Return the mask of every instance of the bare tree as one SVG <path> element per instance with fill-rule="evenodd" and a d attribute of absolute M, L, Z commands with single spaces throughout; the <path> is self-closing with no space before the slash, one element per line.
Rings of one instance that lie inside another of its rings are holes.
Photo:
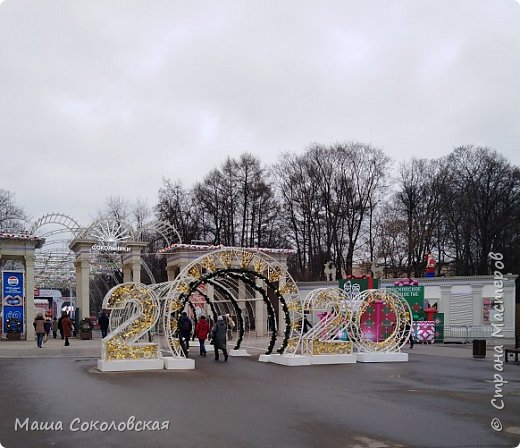
<path fill-rule="evenodd" d="M 27 216 L 21 207 L 16 204 L 14 194 L 4 189 L 0 189 L 0 229 L 5 230 L 18 230 L 23 229 L 25 221 L 27 223 Z"/>
<path fill-rule="evenodd" d="M 401 164 L 399 184 L 400 190 L 397 194 L 395 204 L 402 217 L 406 220 L 407 232 L 407 275 L 422 276 L 426 267 L 425 256 L 431 252 L 435 243 L 434 239 L 435 231 L 441 217 L 440 198 L 440 183 L 442 182 L 439 162 L 435 160 L 417 159 L 412 160 Z"/>
<path fill-rule="evenodd" d="M 203 229 L 204 225 L 204 216 L 199 213 L 195 204 L 195 198 L 191 191 L 184 189 L 181 182 L 173 182 L 168 179 L 163 179 L 163 185 L 159 191 L 159 198 L 158 203 L 155 208 L 158 219 L 169 223 L 176 228 L 180 235 L 183 242 L 189 243 L 194 240 L 199 240 L 204 239 Z M 167 235 L 173 238 L 175 235 Z"/>
<path fill-rule="evenodd" d="M 376 216 L 375 234 L 376 259 L 382 263 L 385 276 L 398 277 L 405 274 L 408 268 L 407 262 L 408 254 L 407 227 L 406 219 L 403 219 L 395 203 L 395 195 L 393 201 L 386 203 L 378 212 Z"/>
<path fill-rule="evenodd" d="M 212 170 L 203 181 L 195 185 L 194 192 L 200 216 L 205 218 L 204 233 L 209 235 L 215 244 L 223 244 L 229 246 L 239 245 L 244 247 L 268 245 L 278 240 L 277 227 L 274 223 L 277 217 L 277 206 L 275 196 L 266 171 L 262 168 L 258 159 L 249 154 L 244 154 L 237 160 L 228 158 L 220 168 Z"/>
<path fill-rule="evenodd" d="M 131 206 L 131 216 L 136 228 L 138 229 L 143 227 L 145 223 L 151 220 L 152 214 L 151 210 L 147 203 L 144 199 L 137 199 Z"/>
<path fill-rule="evenodd" d="M 366 221 L 377 202 L 376 197 L 382 187 L 385 174 L 384 166 L 390 161 L 382 151 L 361 143 L 340 143 L 328 147 L 321 145 L 312 145 L 303 156 L 284 155 L 276 167 L 278 175 L 278 187 L 286 217 L 290 225 L 291 239 L 297 247 L 299 271 L 302 278 L 312 280 L 320 278 L 324 262 L 330 260 L 335 261 L 339 277 L 341 271 L 352 272 L 354 253 L 358 245 L 360 234 Z"/>
<path fill-rule="evenodd" d="M 443 160 L 445 173 L 442 191 L 442 202 L 444 206 L 444 218 L 447 224 L 447 230 L 451 236 L 448 250 L 454 262 L 456 274 L 463 275 L 487 274 L 491 271 L 487 253 L 498 248 L 507 254 L 504 265 L 511 270 L 515 265 L 513 261 L 518 248 L 518 222 L 517 218 L 520 205 L 520 169 L 514 166 L 501 155 L 492 149 L 469 145 L 457 148 Z"/>

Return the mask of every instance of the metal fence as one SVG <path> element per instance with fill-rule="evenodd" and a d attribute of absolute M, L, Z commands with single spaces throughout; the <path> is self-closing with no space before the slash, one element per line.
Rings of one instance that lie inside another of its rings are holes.
<path fill-rule="evenodd" d="M 445 325 L 443 326 L 437 326 L 437 328 L 442 335 L 442 328 L 443 330 L 443 340 L 445 343 L 450 342 L 457 342 L 466 343 L 470 342 L 474 339 L 493 339 L 492 333 L 493 331 L 491 325 Z"/>

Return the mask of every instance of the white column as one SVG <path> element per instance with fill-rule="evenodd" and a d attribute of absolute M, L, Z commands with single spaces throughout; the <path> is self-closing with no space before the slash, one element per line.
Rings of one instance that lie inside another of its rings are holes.
<path fill-rule="evenodd" d="M 504 286 L 503 296 L 504 300 L 504 337 L 509 338 L 514 338 L 515 334 L 515 293 L 514 280 L 513 285 L 509 286 Z"/>
<path fill-rule="evenodd" d="M 133 282 L 138 283 L 142 282 L 141 281 L 141 268 L 140 255 L 138 259 L 134 259 L 132 263 L 132 276 Z"/>
<path fill-rule="evenodd" d="M 122 268 L 123 270 L 123 283 L 132 282 L 132 270 L 131 266 L 127 263 L 125 263 Z"/>
<path fill-rule="evenodd" d="M 172 281 L 176 278 L 177 272 L 176 265 L 167 265 L 167 277 L 168 281 Z"/>
<path fill-rule="evenodd" d="M 483 301 L 482 297 L 483 285 L 472 285 L 472 297 L 473 295 L 472 308 L 473 313 L 472 320 L 472 325 L 483 325 Z"/>
<path fill-rule="evenodd" d="M 90 263 L 89 260 L 82 255 L 80 255 L 75 263 L 76 271 L 76 301 L 80 308 L 80 319 L 82 319 L 90 316 L 89 286 Z"/>
<path fill-rule="evenodd" d="M 451 285 L 440 285 L 441 295 L 439 302 L 438 308 L 438 312 L 444 313 L 444 321 L 445 325 L 449 325 L 450 321 L 449 306 L 451 294 Z"/>

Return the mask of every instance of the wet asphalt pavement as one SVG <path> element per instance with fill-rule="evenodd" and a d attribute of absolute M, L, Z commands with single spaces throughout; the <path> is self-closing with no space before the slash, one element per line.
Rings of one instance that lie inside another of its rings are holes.
<path fill-rule="evenodd" d="M 408 363 L 362 364 L 301 367 L 287 367 L 257 362 L 257 357 L 232 358 L 226 363 L 196 356 L 196 370 L 104 373 L 96 371 L 96 358 L 0 358 L 0 443 L 4 448 L 46 447 L 164 447 L 181 448 L 295 447 L 372 448 L 395 447 L 516 447 L 520 441 L 520 364 L 506 364 L 502 376 L 510 382 L 503 386 L 505 409 L 497 410 L 490 403 L 494 393 L 493 376 L 496 372 L 490 358 L 483 360 L 413 354 Z M 138 431 L 96 430 L 96 425 L 126 422 L 132 417 L 141 425 L 169 425 L 169 429 Z M 495 416 L 504 424 L 501 433 L 491 429 L 490 423 Z M 31 429 L 43 422 L 54 425 L 55 430 Z M 92 431 L 73 430 L 94 421 Z M 27 429 L 19 426 L 27 421 Z"/>

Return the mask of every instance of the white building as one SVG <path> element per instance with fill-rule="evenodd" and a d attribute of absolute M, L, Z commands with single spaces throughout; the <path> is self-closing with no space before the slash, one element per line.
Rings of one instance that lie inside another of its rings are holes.
<path fill-rule="evenodd" d="M 493 276 L 444 277 L 422 278 L 417 278 L 419 286 L 424 286 L 424 298 L 429 306 L 436 305 L 439 313 L 444 313 L 444 326 L 448 329 L 457 327 L 466 329 L 468 337 L 490 336 L 494 333 L 502 336 L 497 337 L 511 338 L 515 337 L 516 290 L 515 281 L 518 275 L 506 274 L 503 280 L 503 288 L 499 289 L 495 285 Z M 337 282 L 297 282 L 300 295 L 303 298 L 313 289 L 337 285 Z M 394 282 L 401 279 L 380 279 L 380 288 L 394 286 Z"/>

